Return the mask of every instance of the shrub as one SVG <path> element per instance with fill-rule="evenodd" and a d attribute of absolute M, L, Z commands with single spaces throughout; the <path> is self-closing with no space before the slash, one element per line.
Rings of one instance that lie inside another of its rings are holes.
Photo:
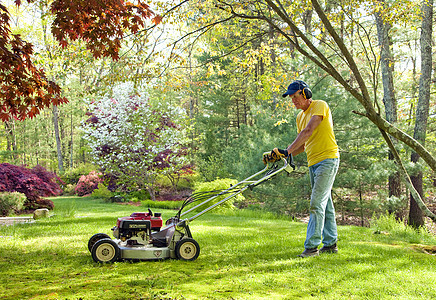
<path fill-rule="evenodd" d="M 114 194 L 110 191 L 108 189 L 103 183 L 98 183 L 98 185 L 97 189 L 93 190 L 92 195 L 92 197 L 96 198 L 105 199 L 103 200 L 111 198 L 113 195 Z"/>
<path fill-rule="evenodd" d="M 91 171 L 88 175 L 82 175 L 79 180 L 75 189 L 75 193 L 76 192 L 78 196 L 82 196 L 90 194 L 96 189 L 98 188 L 98 184 L 102 182 L 102 177 L 101 179 L 102 174 L 95 171 Z"/>
<path fill-rule="evenodd" d="M 181 206 L 183 202 L 184 201 L 160 201 L 144 200 L 146 201 L 141 201 L 141 206 L 144 207 L 150 208 L 169 209 L 179 209 Z"/>
<path fill-rule="evenodd" d="M 33 210 L 40 208 L 46 208 L 50 210 L 51 210 L 54 208 L 54 204 L 52 200 L 46 199 L 41 198 L 39 199 L 32 203 L 33 204 L 29 206 L 26 208 Z"/>
<path fill-rule="evenodd" d="M 75 184 L 66 184 L 63 188 L 63 195 L 66 195 L 71 196 L 76 194 L 75 190 L 76 186 Z"/>
<path fill-rule="evenodd" d="M 106 202 L 115 203 L 121 203 L 126 201 L 126 198 L 124 196 L 117 194 L 109 198 L 105 199 Z"/>
<path fill-rule="evenodd" d="M 201 195 L 201 198 L 205 200 L 216 195 L 221 191 L 229 188 L 237 183 L 237 181 L 233 179 L 219 179 L 209 182 L 199 183 L 195 185 L 193 196 Z M 218 207 L 214 208 L 214 211 L 221 211 L 227 209 L 235 209 L 234 202 L 239 202 L 245 199 L 242 194 L 239 194 L 229 199 Z M 206 204 L 198 208 L 197 211 L 203 210 L 212 205 L 218 202 L 231 195 L 230 193 L 217 197 Z M 199 204 L 201 200 L 199 200 L 196 204 Z"/>
<path fill-rule="evenodd" d="M 144 200 L 150 199 L 150 196 L 147 190 L 138 190 L 136 191 L 132 191 L 124 195 L 125 198 L 129 201 L 133 201 L 135 198 L 139 200 L 139 201 Z"/>
<path fill-rule="evenodd" d="M 88 174 L 91 172 L 96 170 L 95 166 L 89 163 L 85 163 L 75 166 L 77 167 L 67 169 L 61 176 L 61 178 L 68 186 L 68 184 L 75 185 L 77 184 L 81 176 L 84 175 Z"/>
<path fill-rule="evenodd" d="M 403 240 L 406 240 L 411 243 L 422 243 L 424 239 L 428 242 L 434 242 L 434 235 L 425 228 L 424 227 L 417 229 L 407 225 L 402 221 L 396 219 L 394 214 L 385 214 L 378 216 L 373 215 L 370 225 L 376 234 L 383 234 L 389 236 L 393 238 L 399 238 Z"/>
<path fill-rule="evenodd" d="M 25 194 L 27 199 L 24 204 L 24 208 L 27 209 L 48 208 L 53 207 L 53 203 L 49 200 L 41 200 L 41 197 L 55 196 L 60 195 L 62 191 L 58 183 L 58 182 L 63 183 L 59 177 L 55 174 L 46 170 L 44 167 L 38 165 L 31 169 L 21 166 L 17 166 L 6 163 L 2 163 L 0 166 L 0 192 L 19 192 Z"/>
<path fill-rule="evenodd" d="M 199 172 L 193 171 L 195 170 L 190 169 L 189 172 L 186 172 L 179 174 L 168 175 L 159 177 L 157 182 L 159 186 L 167 187 L 171 187 L 175 190 L 180 190 L 193 189 L 194 185 L 198 182 L 203 182 L 204 180 Z"/>
<path fill-rule="evenodd" d="M 199 172 L 206 180 L 211 181 L 216 179 L 222 177 L 228 176 L 228 173 L 223 158 L 214 155 L 209 157 L 205 160 L 199 160 L 197 164 L 198 166 Z"/>
<path fill-rule="evenodd" d="M 23 193 L 15 192 L 4 192 L 0 193 L 0 216 L 7 216 L 12 212 L 17 212 L 22 209 L 24 203 L 26 199 L 26 197 Z"/>

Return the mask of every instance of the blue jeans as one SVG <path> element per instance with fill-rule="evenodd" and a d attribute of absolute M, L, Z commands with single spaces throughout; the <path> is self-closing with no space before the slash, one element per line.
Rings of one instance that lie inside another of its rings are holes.
<path fill-rule="evenodd" d="M 304 245 L 306 249 L 309 249 L 317 247 L 322 243 L 326 246 L 330 246 L 337 242 L 337 227 L 335 217 L 335 211 L 331 195 L 331 191 L 339 165 L 339 158 L 335 158 L 333 159 L 326 159 L 316 164 L 309 167 L 310 178 L 312 190 L 310 205 L 310 216 L 307 231 L 306 239 Z"/>

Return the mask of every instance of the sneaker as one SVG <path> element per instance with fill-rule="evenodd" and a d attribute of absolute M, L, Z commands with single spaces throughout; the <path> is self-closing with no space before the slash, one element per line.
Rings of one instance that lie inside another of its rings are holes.
<path fill-rule="evenodd" d="M 297 256 L 300 257 L 304 258 L 307 257 L 318 256 L 319 254 L 319 250 L 316 248 L 312 248 L 310 249 L 306 249 L 299 255 Z"/>
<path fill-rule="evenodd" d="M 322 253 L 338 253 L 338 248 L 336 243 L 330 246 L 325 246 L 325 245 L 321 248 L 319 252 Z"/>

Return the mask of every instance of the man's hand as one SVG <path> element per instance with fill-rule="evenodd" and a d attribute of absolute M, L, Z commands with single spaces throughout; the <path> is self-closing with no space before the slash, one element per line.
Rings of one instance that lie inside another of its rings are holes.
<path fill-rule="evenodd" d="M 281 160 L 281 158 L 285 158 L 289 155 L 288 154 L 287 150 L 277 149 L 279 148 L 274 148 L 271 152 L 263 156 L 263 160 L 264 164 L 267 164 L 269 162 L 273 163 L 277 161 Z"/>
<path fill-rule="evenodd" d="M 271 155 L 277 156 L 278 157 L 277 161 L 278 160 L 283 157 L 284 158 L 288 157 L 288 155 L 289 155 L 287 150 L 280 149 L 276 148 L 274 148 L 271 153 Z"/>

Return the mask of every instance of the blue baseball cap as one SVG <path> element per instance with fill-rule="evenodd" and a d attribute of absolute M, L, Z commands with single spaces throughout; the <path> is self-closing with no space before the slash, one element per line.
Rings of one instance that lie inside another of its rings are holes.
<path fill-rule="evenodd" d="M 299 90 L 304 90 L 302 89 L 310 87 L 303 81 L 301 80 L 295 80 L 297 81 L 292 82 L 288 87 L 287 91 L 281 96 L 284 97 L 285 97 L 289 95 L 293 95 L 295 93 Z"/>

